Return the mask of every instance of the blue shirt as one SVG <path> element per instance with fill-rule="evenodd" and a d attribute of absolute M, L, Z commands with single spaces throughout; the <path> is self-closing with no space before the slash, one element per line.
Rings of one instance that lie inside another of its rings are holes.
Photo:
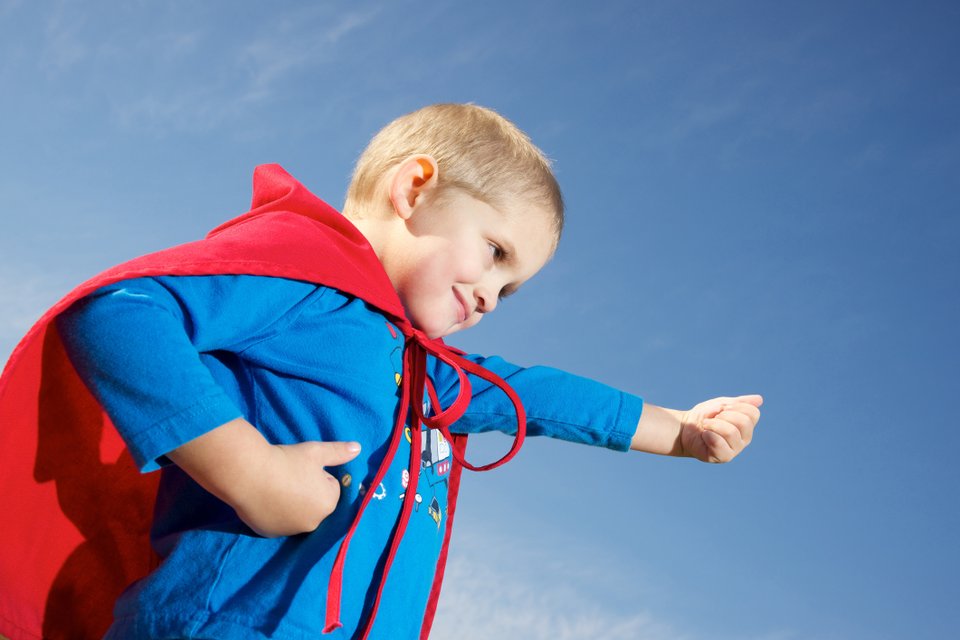
<path fill-rule="evenodd" d="M 337 550 L 359 507 L 362 492 L 373 491 L 375 496 L 359 524 L 347 557 L 341 615 L 344 627 L 324 637 L 352 638 L 370 609 L 390 537 L 402 504 L 411 444 L 406 439 L 380 486 L 368 486 L 382 460 L 396 417 L 404 337 L 372 306 L 334 289 L 287 279 L 252 276 L 191 276 L 134 279 L 104 287 L 73 306 L 57 323 L 74 366 L 112 418 L 143 472 L 163 468 L 151 538 L 163 564 L 120 596 L 108 638 L 198 637 L 303 639 L 319 637 L 323 624 L 328 579 Z M 362 442 L 362 452 L 355 460 L 329 471 L 342 481 L 340 505 L 313 533 L 270 539 L 257 536 L 224 504 L 167 461 L 163 454 L 240 415 L 255 425 L 272 444 L 290 444 L 309 440 Z M 643 401 L 599 383 L 546 367 L 521 368 L 495 357 L 469 357 L 504 378 L 519 393 L 528 414 L 528 432 L 626 451 L 639 419 Z M 434 431 L 423 437 L 417 501 L 386 586 L 371 638 L 417 638 L 443 540 L 451 459 L 448 443 Z M 515 431 L 514 410 L 500 390 L 472 376 L 473 398 L 466 415 L 450 429 L 455 432 Z M 443 407 L 457 394 L 456 376 L 431 357 L 428 368 Z"/>

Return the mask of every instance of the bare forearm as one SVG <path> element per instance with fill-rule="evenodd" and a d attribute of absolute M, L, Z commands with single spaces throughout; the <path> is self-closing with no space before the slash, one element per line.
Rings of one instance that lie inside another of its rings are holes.
<path fill-rule="evenodd" d="M 631 441 L 631 450 L 664 455 L 679 456 L 683 455 L 683 449 L 680 438 L 681 428 L 681 419 L 684 412 L 654 405 L 645 402 L 634 436 Z"/>
<path fill-rule="evenodd" d="M 180 467 L 205 489 L 239 511 L 243 509 L 245 499 L 252 495 L 256 478 L 264 478 L 270 455 L 270 444 L 254 426 L 242 418 L 238 418 L 216 428 L 168 453 L 167 457 Z"/>
<path fill-rule="evenodd" d="M 314 530 L 336 508 L 340 493 L 339 481 L 324 470 L 324 466 L 344 464 L 355 457 L 361 449 L 357 443 L 311 441 L 288 445 L 271 445 L 254 426 L 241 417 L 218 427 L 170 452 L 168 457 L 208 491 L 234 508 L 240 518 L 255 532 L 266 537 L 293 535 Z"/>

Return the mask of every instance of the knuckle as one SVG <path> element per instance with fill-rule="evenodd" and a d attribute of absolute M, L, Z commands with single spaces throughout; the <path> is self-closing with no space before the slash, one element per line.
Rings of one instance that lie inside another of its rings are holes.
<path fill-rule="evenodd" d="M 328 517 L 334 512 L 338 504 L 340 495 L 339 481 L 324 472 L 322 485 L 312 493 L 312 499 L 304 514 L 303 531 L 313 531 Z"/>
<path fill-rule="evenodd" d="M 329 516 L 335 511 L 336 503 L 332 501 L 328 501 L 318 506 L 317 513 L 321 520 Z"/>
<path fill-rule="evenodd" d="M 319 496 L 316 507 L 316 511 L 326 517 L 333 513 L 339 501 L 340 494 L 339 483 L 329 482 L 330 487 Z"/>
<path fill-rule="evenodd" d="M 307 531 L 312 531 L 319 527 L 322 522 L 334 512 L 336 504 L 335 502 L 331 503 L 324 502 L 317 504 L 308 518 L 306 518 L 304 530 Z"/>

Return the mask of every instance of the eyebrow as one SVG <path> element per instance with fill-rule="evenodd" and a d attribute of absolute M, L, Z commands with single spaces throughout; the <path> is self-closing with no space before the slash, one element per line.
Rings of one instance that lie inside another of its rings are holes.
<path fill-rule="evenodd" d="M 502 237 L 494 240 L 505 254 L 508 261 L 512 264 L 516 262 L 517 256 L 515 245 L 506 238 Z"/>

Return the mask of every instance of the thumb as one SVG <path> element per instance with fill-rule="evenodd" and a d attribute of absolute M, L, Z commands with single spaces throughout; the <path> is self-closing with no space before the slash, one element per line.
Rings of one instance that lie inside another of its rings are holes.
<path fill-rule="evenodd" d="M 361 447 L 358 442 L 352 442 L 333 441 L 329 442 L 315 442 L 313 447 L 315 457 L 323 467 L 340 465 L 352 460 L 359 454 Z"/>

